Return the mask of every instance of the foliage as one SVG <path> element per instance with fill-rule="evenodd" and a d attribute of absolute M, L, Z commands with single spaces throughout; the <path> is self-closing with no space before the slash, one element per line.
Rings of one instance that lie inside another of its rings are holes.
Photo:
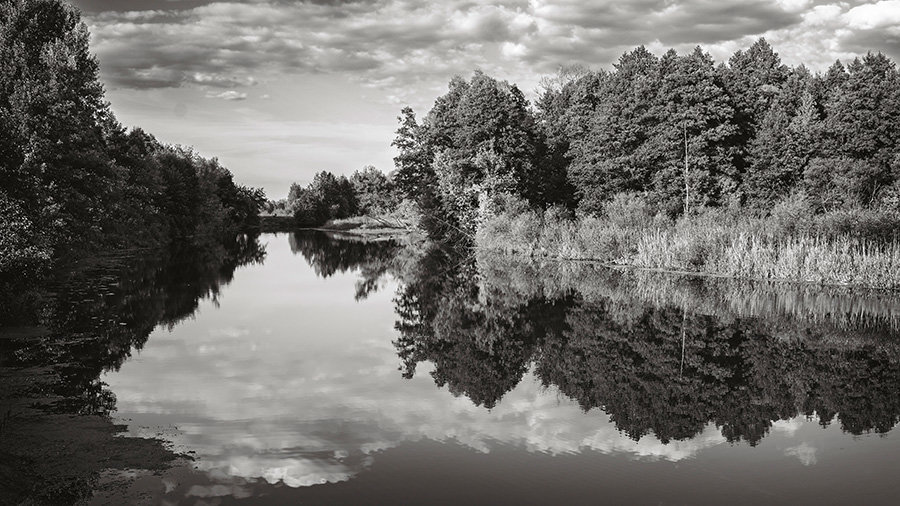
<path fill-rule="evenodd" d="M 356 215 L 359 209 L 359 203 L 352 183 L 344 176 L 337 176 L 325 170 L 316 174 L 310 184 L 305 189 L 297 185 L 293 185 L 288 199 L 297 223 L 302 226 L 320 226 L 330 219 L 341 219 Z"/>
<path fill-rule="evenodd" d="M 394 183 L 390 178 L 369 164 L 360 171 L 356 171 L 349 179 L 358 203 L 358 211 L 362 214 L 378 214 L 387 213 L 395 209 L 399 203 Z"/>
<path fill-rule="evenodd" d="M 671 50 L 658 57 L 642 46 L 623 54 L 610 70 L 561 69 L 557 76 L 543 80 L 534 108 L 530 108 L 516 87 L 477 72 L 468 80 L 456 77 L 420 123 L 410 108 L 404 108 L 396 138 L 398 183 L 405 196 L 418 202 L 431 237 L 439 238 L 458 233 L 472 238 L 487 216 L 475 209 L 498 193 L 508 193 L 529 203 L 536 213 L 560 204 L 586 215 L 611 217 L 605 208 L 618 194 L 640 194 L 651 212 L 672 218 L 709 208 L 744 206 L 763 214 L 792 194 L 809 194 L 814 214 L 894 205 L 900 171 L 900 75 L 893 61 L 879 53 L 855 59 L 847 67 L 838 62 L 824 74 L 813 75 L 805 66 L 787 67 L 764 38 L 744 50 L 739 50 L 724 64 L 717 65 L 700 47 L 681 55 Z"/>
<path fill-rule="evenodd" d="M 411 109 L 405 108 L 394 144 L 401 152 L 396 159 L 398 184 L 405 196 L 415 200 L 426 216 L 424 227 L 433 238 L 445 237 L 455 234 L 471 237 L 477 224 L 479 201 L 498 193 L 513 191 L 536 204 L 541 204 L 541 192 L 536 166 L 538 137 L 537 128 L 521 91 L 513 85 L 493 79 L 477 71 L 469 81 L 454 77 L 446 94 L 438 98 L 422 124 L 417 123 Z"/>
<path fill-rule="evenodd" d="M 234 184 L 231 174 L 214 159 L 205 159 L 188 149 L 163 145 L 138 128 L 128 132 L 115 120 L 105 100 L 97 62 L 88 49 L 89 34 L 77 10 L 59 0 L 20 0 L 0 3 L 0 195 L 5 217 L 0 230 L 6 248 L 16 249 L 20 261 L 48 262 L 51 258 L 107 247 L 159 244 L 175 237 L 230 234 L 257 223 L 258 210 L 265 200 L 261 191 Z M 12 268 L 6 257 L 0 271 Z"/>
<path fill-rule="evenodd" d="M 33 234 L 33 225 L 20 206 L 0 191 L 0 273 L 28 271 L 39 267 L 50 259 L 50 252 L 47 245 L 41 243 L 41 238 Z"/>
<path fill-rule="evenodd" d="M 573 218 L 555 216 L 552 211 L 538 212 L 525 208 L 497 212 L 484 221 L 475 236 L 475 246 L 480 249 L 524 254 L 535 257 L 592 260 L 655 269 L 696 272 L 750 279 L 775 279 L 824 284 L 859 285 L 880 288 L 900 288 L 900 213 L 880 209 L 848 208 L 815 215 L 812 200 L 802 194 L 795 194 L 775 205 L 771 215 L 762 217 L 727 209 L 707 208 L 693 215 L 673 221 L 662 215 L 652 215 L 641 200 L 628 194 L 619 196 L 607 206 L 612 214 L 600 218 L 590 215 Z"/>
<path fill-rule="evenodd" d="M 388 176 L 371 165 L 352 173 L 350 178 L 339 176 L 327 171 L 318 172 L 306 188 L 296 183 L 292 184 L 287 199 L 282 202 L 271 202 L 266 206 L 271 214 L 293 214 L 297 224 L 304 227 L 318 227 L 331 220 L 339 220 L 360 215 L 373 216 L 393 216 L 400 206 L 404 193 L 402 179 L 397 179 L 397 173 Z"/>

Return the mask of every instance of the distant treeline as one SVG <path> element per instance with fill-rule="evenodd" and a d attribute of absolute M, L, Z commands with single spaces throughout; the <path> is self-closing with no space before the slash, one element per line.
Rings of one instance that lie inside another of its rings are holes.
<path fill-rule="evenodd" d="M 396 210 L 400 202 L 401 196 L 391 176 L 386 174 L 371 166 L 367 166 L 357 171 L 349 178 L 326 171 L 319 172 L 305 188 L 296 183 L 291 185 L 288 198 L 277 201 L 268 201 L 263 208 L 271 214 L 294 216 L 298 225 L 308 227 L 321 225 L 329 220 L 346 218 L 359 215 L 378 215 L 390 213 Z"/>
<path fill-rule="evenodd" d="M 468 80 L 457 77 L 420 122 L 410 108 L 403 109 L 394 145 L 399 149 L 394 180 L 401 195 L 417 202 L 423 213 L 423 227 L 437 237 L 456 230 L 471 235 L 484 217 L 503 210 L 509 199 L 524 201 L 533 209 L 558 208 L 584 216 L 599 215 L 616 194 L 636 195 L 655 212 L 670 219 L 705 208 L 744 206 L 765 214 L 775 203 L 799 195 L 818 212 L 855 208 L 900 209 L 900 79 L 895 63 L 882 54 L 869 54 L 844 65 L 837 61 L 825 74 L 813 74 L 805 66 L 787 67 L 763 38 L 746 50 L 737 51 L 726 64 L 718 64 L 699 47 L 684 56 L 670 50 L 659 58 L 641 46 L 621 56 L 611 70 L 564 69 L 556 78 L 546 79 L 533 107 L 516 86 L 478 72 Z"/>
<path fill-rule="evenodd" d="M 214 159 L 205 159 L 186 148 L 164 145 L 138 128 L 127 132 L 110 111 L 98 73 L 98 63 L 88 49 L 89 33 L 77 10 L 59 0 L 0 0 L 0 273 L 40 269 L 59 255 L 108 247 L 156 245 L 177 237 L 229 234 L 254 223 L 264 199 L 263 191 L 234 184 L 231 173 Z"/>

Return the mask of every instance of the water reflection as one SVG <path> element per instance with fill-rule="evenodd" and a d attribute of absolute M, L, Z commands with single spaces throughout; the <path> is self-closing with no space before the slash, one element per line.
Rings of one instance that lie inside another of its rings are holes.
<path fill-rule="evenodd" d="M 664 443 L 689 439 L 703 432 L 709 423 L 716 424 L 726 441 L 758 444 L 775 421 L 816 414 L 824 427 L 836 417 L 842 429 L 850 433 L 889 432 L 900 420 L 900 351 L 895 332 L 900 305 L 886 294 L 859 295 L 832 293 L 803 297 L 808 288 L 738 284 L 733 282 L 703 283 L 693 279 L 612 270 L 585 265 L 516 263 L 513 259 L 484 257 L 459 264 L 439 249 L 422 256 L 397 298 L 399 338 L 394 342 L 406 377 L 414 377 L 417 363 L 432 363 L 434 382 L 491 409 L 533 368 L 544 387 L 555 387 L 587 411 L 597 408 L 608 414 L 617 428 L 636 440 L 651 434 Z"/>
<path fill-rule="evenodd" d="M 68 272 L 49 287 L 51 292 L 40 299 L 46 303 L 30 309 L 40 311 L 29 319 L 46 327 L 49 337 L 26 345 L 11 356 L 18 358 L 13 365 L 52 364 L 60 379 L 54 392 L 62 398 L 56 403 L 61 411 L 83 414 L 107 414 L 115 409 L 115 396 L 98 380 L 101 372 L 119 369 L 135 350 L 140 350 L 156 326 L 170 328 L 194 314 L 201 299 L 216 301 L 222 286 L 227 285 L 238 267 L 263 261 L 265 254 L 256 236 L 239 235 L 227 241 L 207 244 L 182 244 L 137 255 L 131 253 L 116 257 L 99 258 Z M 15 317 L 20 320 L 30 318 L 20 314 Z"/>
<path fill-rule="evenodd" d="M 335 274 L 359 270 L 359 280 L 356 285 L 356 300 L 362 299 L 378 289 L 378 282 L 397 262 L 401 247 L 395 240 L 368 240 L 353 236 L 340 237 L 330 233 L 305 231 L 292 233 L 288 235 L 291 251 L 295 254 L 299 253 L 320 277 L 327 278 Z"/>
<path fill-rule="evenodd" d="M 105 418 L 117 409 L 117 396 L 100 377 L 106 372 L 119 370 L 134 353 L 142 349 L 155 328 L 170 329 L 195 314 L 202 300 L 216 305 L 222 287 L 229 283 L 240 266 L 263 263 L 265 253 L 256 236 L 242 235 L 220 241 L 197 241 L 161 249 L 145 250 L 83 260 L 58 273 L 48 284 L 18 286 L 18 290 L 2 289 L 0 328 L 0 399 L 5 418 L 0 427 L 0 460 L 27 462 L 13 470 L 5 469 L 1 498 L 17 503 L 27 490 L 39 495 L 27 496 L 38 502 L 76 502 L 91 492 L 83 483 L 94 483 L 101 469 L 118 466 L 155 468 L 174 457 L 160 446 L 135 442 L 129 446 L 112 437 L 116 431 Z M 60 428 L 58 415 L 100 415 L 96 417 L 75 417 Z M 113 463 L 105 452 L 118 451 Z M 31 443 L 17 446 L 15 437 Z M 90 449 L 84 451 L 85 441 L 93 441 Z M 76 467 L 65 459 L 78 459 Z M 56 436 L 42 436 L 43 430 Z"/>
<path fill-rule="evenodd" d="M 415 458 L 386 472 L 374 463 L 406 458 L 427 442 L 441 442 L 440 450 L 429 446 L 428 458 L 441 462 L 457 447 L 491 456 L 520 471 L 522 455 L 553 455 L 559 463 L 574 455 L 609 455 L 612 467 L 626 462 L 682 462 L 715 454 L 701 469 L 724 465 L 757 470 L 756 463 L 813 467 L 828 457 L 829 444 L 842 433 L 888 432 L 900 416 L 900 349 L 895 331 L 899 306 L 890 295 L 690 279 L 611 270 L 580 264 L 538 264 L 503 258 L 461 255 L 444 249 L 387 241 L 347 240 L 315 232 L 263 237 L 267 245 L 264 265 L 257 242 L 228 262 L 210 262 L 211 268 L 159 266 L 128 282 L 108 283 L 66 298 L 76 300 L 109 290 L 96 304 L 111 304 L 103 311 L 63 310 L 59 314 L 98 316 L 97 335 L 135 334 L 106 342 L 100 357 L 63 358 L 60 362 L 100 363 L 110 371 L 98 379 L 96 366 L 84 375 L 115 396 L 118 417 L 136 437 L 163 434 L 180 451 L 194 451 L 203 476 L 195 488 L 173 488 L 171 493 L 204 497 L 216 490 L 235 497 L 279 493 L 276 484 L 300 487 L 322 483 L 365 483 L 360 476 L 379 475 L 372 502 L 392 503 L 384 490 L 403 490 L 410 472 L 423 469 Z M 422 489 L 438 490 L 448 477 L 423 474 Z M 847 451 L 874 464 L 862 443 Z M 578 476 L 581 463 L 554 476 Z M 151 321 L 167 323 L 148 335 Z M 321 487 L 310 487 L 301 493 L 320 494 Z M 229 282 L 227 297 L 216 295 Z M 142 350 L 124 363 L 132 348 Z"/>

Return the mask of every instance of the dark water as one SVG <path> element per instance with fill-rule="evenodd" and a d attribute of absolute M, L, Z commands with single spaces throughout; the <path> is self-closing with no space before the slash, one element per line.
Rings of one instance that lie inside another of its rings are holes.
<path fill-rule="evenodd" d="M 62 410 L 109 414 L 133 436 L 162 438 L 194 461 L 159 473 L 121 471 L 106 473 L 98 483 L 97 501 L 202 504 L 256 503 L 267 504 L 707 504 L 739 503 L 894 504 L 900 493 L 898 474 L 900 400 L 900 296 L 717 280 L 701 281 L 647 273 L 619 272 L 583 264 L 536 264 L 393 243 L 338 240 L 318 233 L 268 235 L 218 254 L 175 252 L 162 261 L 130 262 L 81 283 L 57 299 L 84 302 L 57 305 L 55 322 L 84 337 L 83 345 L 31 347 L 16 352 L 20 360 L 55 360 L 72 370 L 57 387 L 69 390 Z M 133 484 L 108 491 L 127 474 Z"/>

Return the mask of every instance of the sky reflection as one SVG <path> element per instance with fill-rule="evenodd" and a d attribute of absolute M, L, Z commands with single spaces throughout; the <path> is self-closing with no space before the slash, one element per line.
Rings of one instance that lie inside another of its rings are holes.
<path fill-rule="evenodd" d="M 429 440 L 457 445 L 488 454 L 499 444 L 551 455 L 575 454 L 588 451 L 626 455 L 631 459 L 680 462 L 727 443 L 718 428 L 709 423 L 697 437 L 664 444 L 651 435 L 635 441 L 617 429 L 606 414 L 596 408 L 586 413 L 554 387 L 544 388 L 531 372 L 491 410 L 477 406 L 464 396 L 455 396 L 445 388 L 436 388 L 425 363 L 413 379 L 402 379 L 395 347 L 394 281 L 362 301 L 354 300 L 356 273 L 338 273 L 327 279 L 319 278 L 300 256 L 293 255 L 284 236 L 269 236 L 266 263 L 241 269 L 218 299 L 218 306 L 204 300 L 194 318 L 169 330 L 157 328 L 143 349 L 119 370 L 103 377 L 117 397 L 118 417 L 129 422 L 131 435 L 161 434 L 182 451 L 195 451 L 199 469 L 233 477 L 280 482 L 292 487 L 345 481 L 370 468 L 378 458 L 377 453 L 410 442 Z M 835 426 L 823 432 L 814 420 L 797 418 L 774 423 L 770 436 L 754 452 L 811 465 L 826 457 L 816 448 L 824 434 L 841 435 Z"/>

